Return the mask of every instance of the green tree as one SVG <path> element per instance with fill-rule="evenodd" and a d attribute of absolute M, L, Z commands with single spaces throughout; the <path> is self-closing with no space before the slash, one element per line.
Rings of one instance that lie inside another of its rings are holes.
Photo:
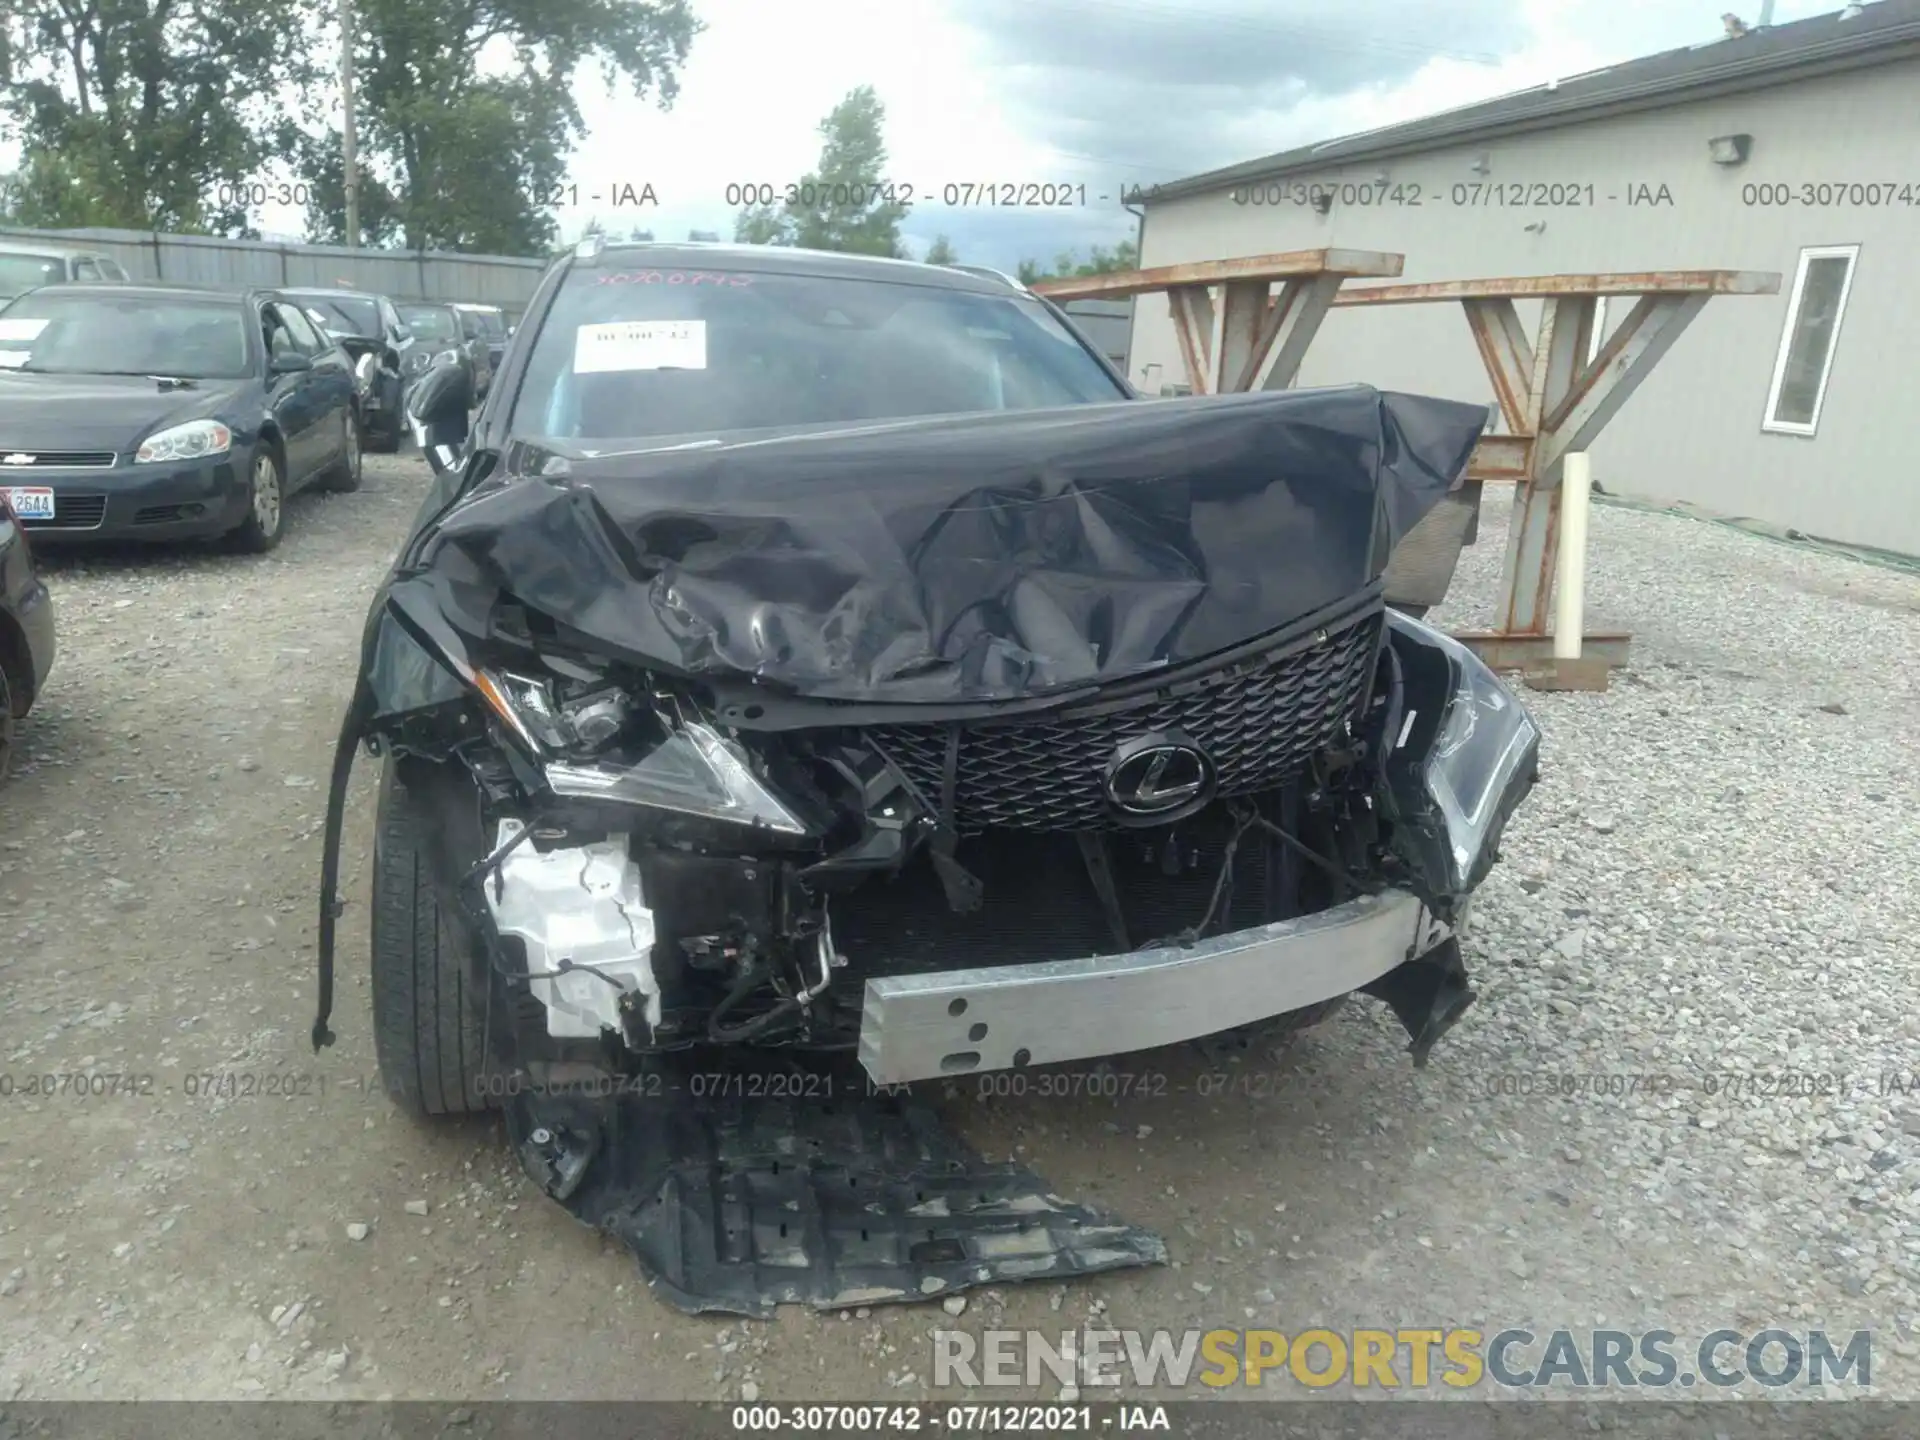
<path fill-rule="evenodd" d="M 735 220 L 735 243 L 760 244 L 794 244 L 793 238 L 787 233 L 782 214 L 769 206 L 754 206 L 743 209 Z"/>
<path fill-rule="evenodd" d="M 959 258 L 947 236 L 940 234 L 929 248 L 924 263 L 951 266 L 959 263 Z"/>
<path fill-rule="evenodd" d="M 1139 264 L 1137 247 L 1134 241 L 1122 241 L 1111 250 L 1095 245 L 1086 261 L 1079 261 L 1074 251 L 1064 251 L 1057 255 L 1051 268 L 1043 268 L 1037 260 L 1020 261 L 1016 275 L 1023 284 L 1030 285 L 1043 279 L 1093 276 L 1137 269 Z"/>
<path fill-rule="evenodd" d="M 885 176 L 884 107 L 870 85 L 852 90 L 819 125 L 822 147 L 817 167 L 798 182 L 794 204 L 745 208 L 736 219 L 735 240 L 745 243 L 764 243 L 905 258 L 899 228 L 908 207 L 889 198 Z"/>
<path fill-rule="evenodd" d="M 344 160 L 336 136 L 324 138 L 308 135 L 290 124 L 284 126 L 276 150 L 289 158 L 306 196 L 307 239 L 313 243 L 344 244 Z M 361 163 L 358 167 L 358 213 L 361 245 L 386 246 L 398 244 L 402 234 L 403 200 L 381 177 Z"/>
<path fill-rule="evenodd" d="M 239 183 L 256 179 L 272 156 L 275 121 L 285 114 L 285 99 L 315 78 L 302 35 L 310 30 L 314 0 L 275 10 L 246 0 L 8 0 L 0 6 L 0 111 L 22 146 L 12 206 L 18 223 L 52 227 L 97 225 L 237 234 L 247 232 L 247 191 Z"/>
<path fill-rule="evenodd" d="M 358 138 L 363 165 L 393 201 L 392 227 L 408 247 L 515 254 L 541 254 L 555 245 L 568 164 L 585 127 L 573 94 L 578 73 L 592 66 L 609 88 L 625 81 L 635 99 L 652 95 L 664 108 L 677 94 L 677 72 L 701 28 L 686 0 L 358 0 L 355 45 Z M 309 232 L 323 238 L 344 235 L 344 196 L 338 185 L 326 183 L 320 157 L 340 149 L 333 122 L 303 154 L 311 194 Z M 363 177 L 361 212 L 363 239 L 379 241 L 387 213 L 378 200 L 370 209 Z M 506 70 L 482 69 L 482 55 L 504 51 L 512 56 Z M 640 187 L 649 177 L 638 173 L 595 178 Z"/>

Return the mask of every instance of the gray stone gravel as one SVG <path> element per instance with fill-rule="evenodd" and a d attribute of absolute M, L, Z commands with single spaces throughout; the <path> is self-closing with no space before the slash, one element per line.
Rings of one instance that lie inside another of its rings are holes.
<path fill-rule="evenodd" d="M 530 1190 L 487 1122 L 421 1128 L 399 1117 L 372 1086 L 363 928 L 372 767 L 356 775 L 337 1048 L 311 1056 L 313 901 L 325 774 L 367 598 L 419 500 L 423 465 L 371 457 L 363 493 L 296 501 L 286 544 L 264 560 L 200 553 L 116 554 L 51 564 L 64 654 L 0 813 L 0 1073 L 153 1074 L 154 1093 L 79 1099 L 0 1098 L 0 1397 L 916 1398 L 931 1395 L 933 1327 L 1469 1325 L 1874 1328 L 1880 1390 L 1919 1395 L 1908 1334 L 1919 1309 L 1920 1075 L 1912 941 L 1919 935 L 1920 581 L 1679 518 L 1596 509 L 1591 623 L 1635 632 L 1635 663 L 1606 695 L 1527 695 L 1548 734 L 1544 778 L 1477 905 L 1467 951 L 1482 999 L 1418 1073 L 1385 1011 L 1361 1001 L 1280 1052 L 1235 1062 L 1224 1094 L 1190 1051 L 1130 1057 L 1116 1068 L 1165 1077 L 1164 1093 L 991 1100 L 954 1086 L 947 1110 L 989 1154 L 1016 1154 L 1070 1193 L 1163 1231 L 1173 1265 L 1076 1284 L 977 1291 L 957 1317 L 934 1305 L 744 1322 L 687 1319 L 651 1299 L 630 1263 Z M 1493 502 L 1443 620 L 1481 624 L 1489 613 L 1505 527 Z M 271 1099 L 227 1085 L 242 1074 L 306 1077 L 299 1093 Z"/>

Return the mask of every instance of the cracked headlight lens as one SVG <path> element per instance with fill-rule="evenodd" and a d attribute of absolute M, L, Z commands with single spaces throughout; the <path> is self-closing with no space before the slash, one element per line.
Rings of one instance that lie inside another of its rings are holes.
<path fill-rule="evenodd" d="M 732 822 L 793 835 L 807 835 L 811 830 L 753 771 L 740 747 L 703 722 L 680 722 L 661 744 L 633 765 L 553 763 L 546 767 L 545 776 L 556 795 L 638 805 L 714 820 Z"/>
<path fill-rule="evenodd" d="M 489 705 L 541 765 L 547 785 L 560 797 L 633 805 L 804 836 L 812 828 L 755 773 L 742 747 L 702 720 L 660 714 L 667 736 L 636 762 L 573 758 L 611 741 L 625 727 L 632 704 L 627 696 L 616 690 L 600 690 L 564 705 L 557 704 L 547 681 L 510 672 L 481 671 L 474 682 Z"/>

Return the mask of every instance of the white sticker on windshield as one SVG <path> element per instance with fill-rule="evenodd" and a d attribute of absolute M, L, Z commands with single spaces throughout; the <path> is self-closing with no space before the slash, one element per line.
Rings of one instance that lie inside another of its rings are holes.
<path fill-rule="evenodd" d="M 50 321 L 43 318 L 37 319 L 15 318 L 13 319 L 0 319 L 0 341 L 30 341 L 36 338 Z"/>
<path fill-rule="evenodd" d="M 577 331 L 574 367 L 575 374 L 664 369 L 703 370 L 707 368 L 706 325 L 704 321 L 617 322 L 581 326 Z"/>

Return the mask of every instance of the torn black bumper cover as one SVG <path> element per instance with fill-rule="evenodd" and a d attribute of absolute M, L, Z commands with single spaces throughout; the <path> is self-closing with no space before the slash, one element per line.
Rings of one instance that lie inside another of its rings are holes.
<path fill-rule="evenodd" d="M 685 1097 L 516 1095 L 508 1106 L 508 1133 L 526 1168 L 575 1218 L 616 1238 L 631 1250 L 661 1297 L 688 1313 L 723 1312 L 766 1318 L 785 1303 L 824 1309 L 927 1300 L 983 1284 L 1076 1276 L 1167 1261 L 1161 1237 L 1062 1199 L 1023 1165 L 985 1160 L 924 1105 L 906 1096 L 855 1093 L 838 1100 L 755 1096 Z"/>

